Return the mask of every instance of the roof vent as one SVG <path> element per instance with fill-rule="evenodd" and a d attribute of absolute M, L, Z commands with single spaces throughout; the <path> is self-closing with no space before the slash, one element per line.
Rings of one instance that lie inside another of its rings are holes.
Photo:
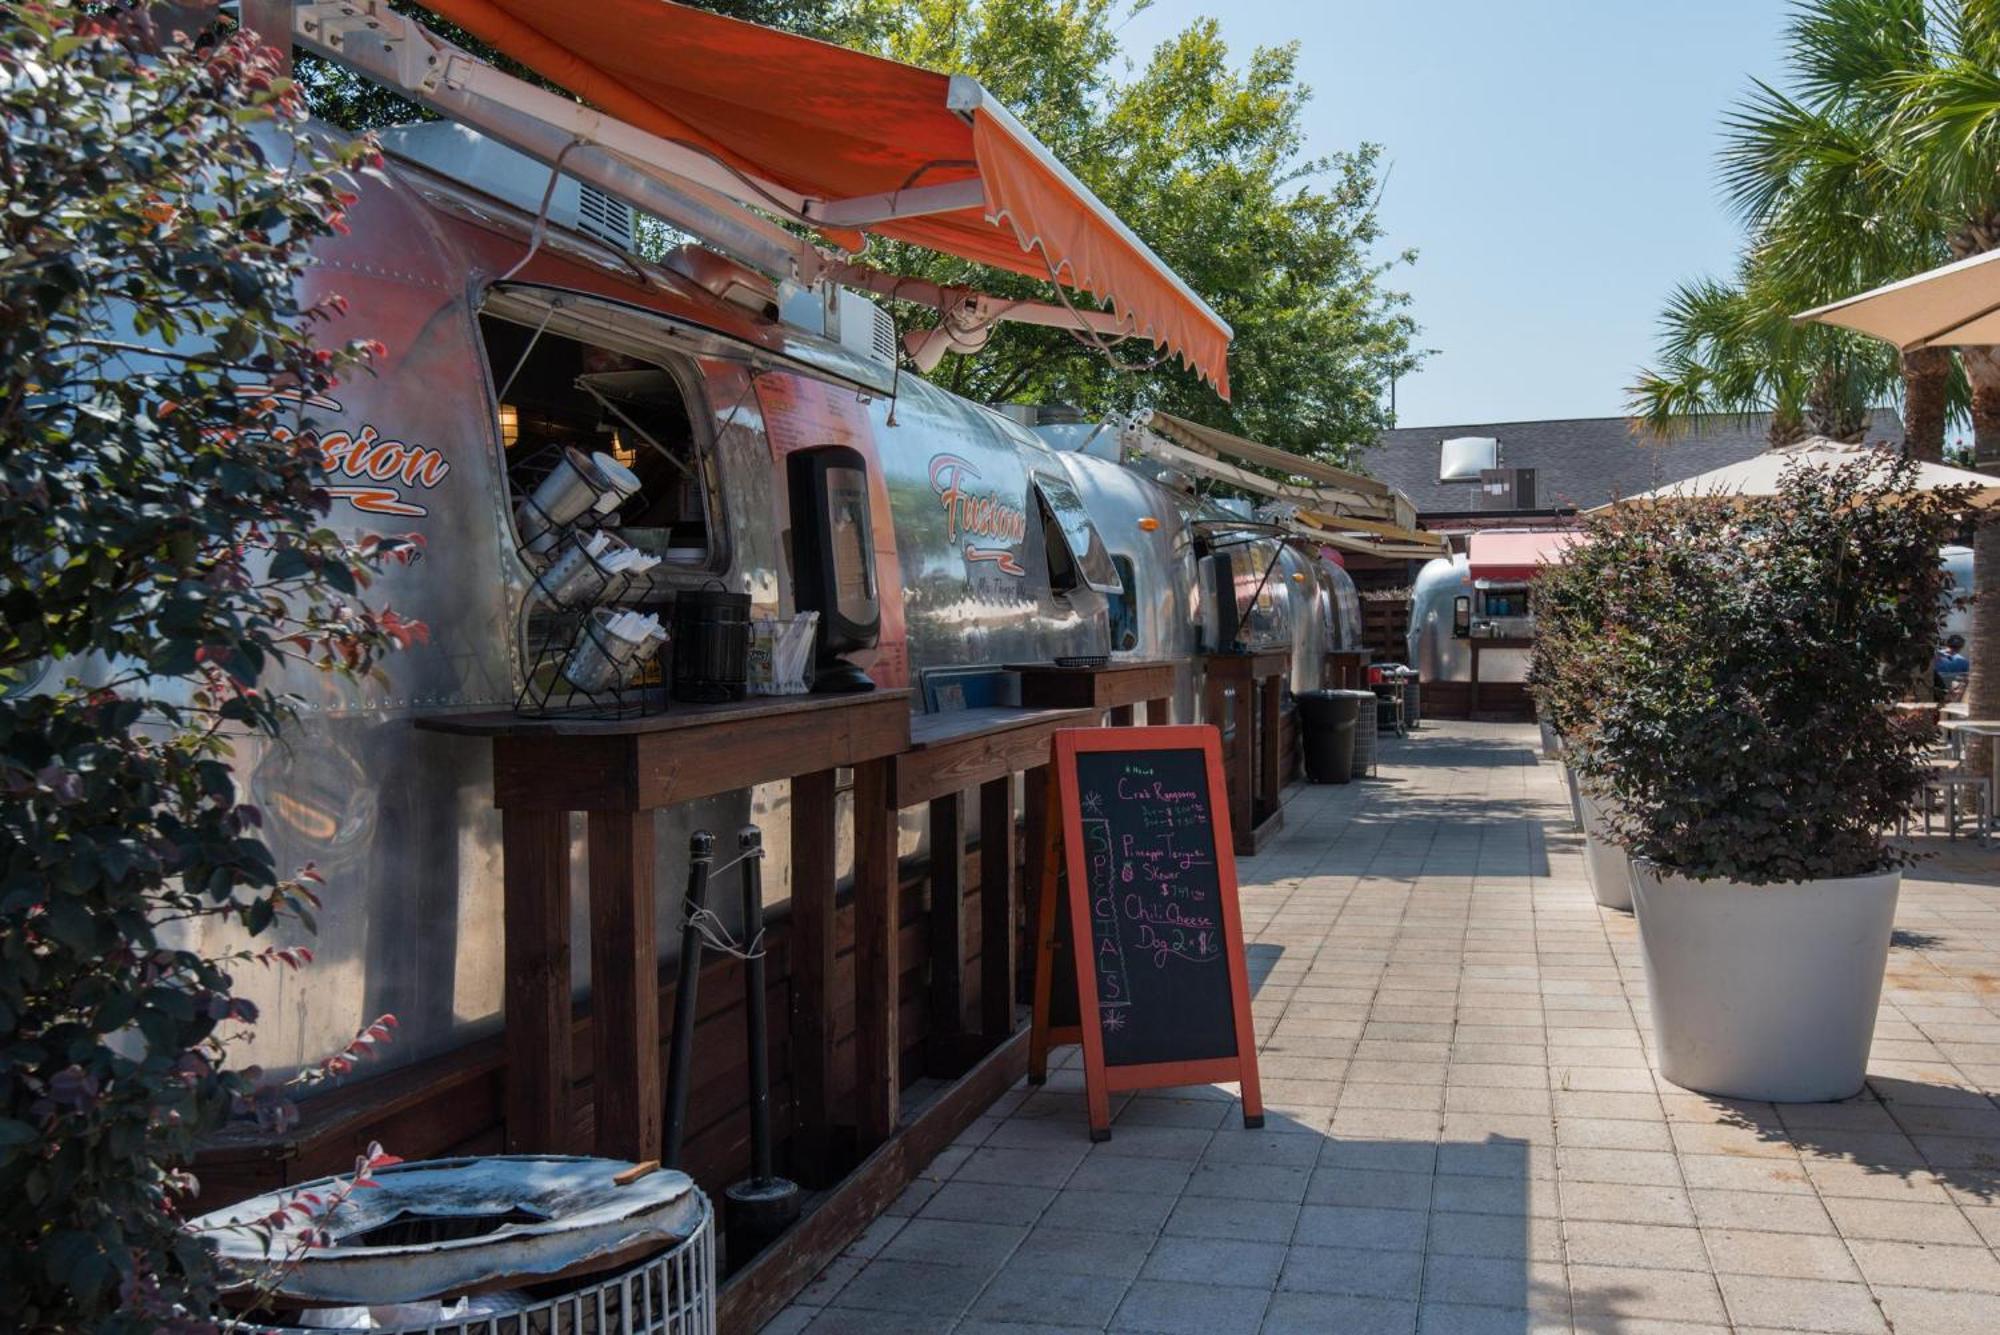
<path fill-rule="evenodd" d="M 549 184 L 550 168 L 532 158 L 458 123 L 437 121 L 386 128 L 378 133 L 384 151 L 510 204 L 530 216 L 538 215 Z M 567 175 L 561 175 L 549 197 L 548 219 L 551 224 L 629 252 L 635 249 L 636 214 L 628 205 Z"/>
<path fill-rule="evenodd" d="M 1439 482 L 1459 481 L 1479 482 L 1482 471 L 1498 468 L 1499 442 L 1495 437 L 1459 437 L 1441 441 Z"/>

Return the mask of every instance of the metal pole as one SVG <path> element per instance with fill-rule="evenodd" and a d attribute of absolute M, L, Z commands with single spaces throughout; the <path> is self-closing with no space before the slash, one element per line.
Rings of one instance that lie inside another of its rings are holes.
<path fill-rule="evenodd" d="M 699 929 L 698 916 L 704 908 L 714 844 L 713 834 L 699 829 L 689 837 L 690 867 L 683 909 L 683 925 L 668 1076 L 669 1098 L 663 1150 L 666 1165 L 679 1166 L 690 1091 L 689 1081 L 703 938 Z"/>
<path fill-rule="evenodd" d="M 752 824 L 739 831 L 739 853 L 745 864 L 742 891 L 742 927 L 745 955 L 745 1004 L 749 1040 L 750 1114 L 754 1180 L 761 1185 L 772 1178 L 772 1151 L 770 1130 L 766 979 L 765 958 L 760 937 L 763 930 L 761 867 L 763 852 L 760 829 Z"/>
<path fill-rule="evenodd" d="M 763 928 L 761 864 L 764 853 L 760 829 L 751 824 L 738 831 L 739 859 L 744 865 L 742 885 L 742 922 L 746 1020 L 750 1084 L 751 1176 L 724 1189 L 724 1211 L 731 1264 L 740 1265 L 794 1223 L 800 1214 L 801 1194 L 797 1184 L 774 1174 L 770 1120 L 765 958 L 760 938 Z"/>

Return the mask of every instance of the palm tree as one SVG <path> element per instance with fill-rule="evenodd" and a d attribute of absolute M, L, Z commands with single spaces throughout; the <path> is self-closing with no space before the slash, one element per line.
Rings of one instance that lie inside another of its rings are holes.
<path fill-rule="evenodd" d="M 1961 10 L 1986 1 L 1972 0 L 1933 9 L 1922 0 L 1813 0 L 1796 8 L 1788 33 L 1789 93 L 1761 82 L 1726 120 L 1720 177 L 1726 195 L 1752 228 L 1751 258 L 1776 299 L 1798 311 L 1906 276 L 1947 260 L 1956 218 L 1944 191 L 1911 189 L 1921 150 L 1901 122 L 1913 72 L 1935 70 Z M 1941 460 L 1953 369 L 1949 351 L 1925 349 L 1904 354 L 1901 363 L 1906 451 L 1920 459 Z"/>
<path fill-rule="evenodd" d="M 1730 118 L 1722 172 L 1725 191 L 1752 225 L 1755 263 L 1804 308 L 2000 246 L 2000 5 L 1993 0 L 1805 0 L 1796 7 L 1788 30 L 1791 94 L 1763 85 Z M 1979 717 L 2000 717 L 2000 523 L 1977 529 L 1970 708 Z M 1950 354 L 1932 349 L 1902 358 L 1906 435 L 1918 457 L 1937 457 L 1950 381 Z M 1975 468 L 2000 473 L 2000 348 L 1965 348 L 1958 351 L 1969 393 Z"/>
<path fill-rule="evenodd" d="M 1631 391 L 1627 406 L 1634 420 L 1656 438 L 1671 439 L 1710 414 L 1741 418 L 1768 413 L 1767 441 L 1774 449 L 1814 434 L 1851 442 L 1862 439 L 1870 423 L 1870 408 L 1896 381 L 1895 353 L 1877 342 L 1824 326 L 1795 324 L 1789 317 L 1792 307 L 1774 293 L 1765 275 L 1751 262 L 1732 284 L 1706 278 L 1678 286 L 1663 312 L 1659 364 L 1643 371 Z"/>

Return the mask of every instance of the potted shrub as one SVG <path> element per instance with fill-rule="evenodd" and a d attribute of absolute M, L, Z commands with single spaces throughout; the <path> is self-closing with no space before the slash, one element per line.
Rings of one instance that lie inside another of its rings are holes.
<path fill-rule="evenodd" d="M 1604 627 L 1616 604 L 1619 546 L 1627 537 L 1614 520 L 1594 522 L 1584 542 L 1571 544 L 1562 563 L 1543 567 L 1536 580 L 1537 637 L 1527 678 L 1543 728 L 1558 738 L 1573 818 L 1585 835 L 1585 872 L 1599 905 L 1629 912 L 1632 902 L 1626 853 L 1613 839 L 1604 815 L 1604 794 L 1585 790 L 1579 779 L 1577 759 L 1591 743 Z"/>
<path fill-rule="evenodd" d="M 1589 609 L 1599 633 L 1562 671 L 1587 674 L 1594 694 L 1582 744 L 1571 749 L 1587 794 L 1603 796 L 1609 833 L 1628 854 L 1661 1073 L 1679 1085 L 1716 1095 L 1782 1101 L 1837 1100 L 1863 1086 L 1905 855 L 1886 836 L 1920 795 L 1932 723 L 1891 709 L 1933 647 L 1947 600 L 1937 555 L 1967 497 L 1955 492 L 1916 492 L 1913 464 L 1887 455 L 1837 468 L 1787 470 L 1772 497 L 1699 499 L 1619 514 L 1596 524 L 1593 561 L 1607 577 Z"/>

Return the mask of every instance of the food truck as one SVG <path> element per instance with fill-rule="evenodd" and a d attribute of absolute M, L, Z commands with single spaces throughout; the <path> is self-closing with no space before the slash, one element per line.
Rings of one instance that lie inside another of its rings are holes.
<path fill-rule="evenodd" d="M 233 762 L 281 866 L 316 864 L 331 893 L 308 970 L 242 978 L 263 1019 L 237 1056 L 279 1074 L 314 1063 L 378 1014 L 398 1016 L 397 1036 L 369 1077 L 338 1091 L 287 1141 L 239 1137 L 203 1167 L 213 1200 L 307 1175 L 376 1133 L 403 1155 L 489 1150 L 518 1140 L 489 1114 L 520 1055 L 502 1013 L 523 929 L 509 924 L 508 847 L 488 741 L 412 723 L 576 706 L 550 678 L 566 486 L 585 478 L 592 529 L 634 556 L 614 598 L 619 614 L 669 625 L 677 604 L 718 593 L 744 596 L 753 621 L 816 611 L 821 688 L 908 692 L 912 714 L 937 715 L 975 695 L 995 706 L 1019 704 L 1010 664 L 1168 664 L 1170 720 L 1200 719 L 1203 655 L 1282 649 L 1292 690 L 1320 685 L 1325 652 L 1358 639 L 1352 583 L 1326 551 L 1404 533 L 1408 502 L 1347 473 L 1337 498 L 1316 484 L 1313 523 L 1231 509 L 1134 444 L 1165 439 L 1142 419 L 1112 424 L 1099 448 L 1081 448 L 942 390 L 908 369 L 978 346 L 997 315 L 1076 327 L 1083 336 L 1147 337 L 1225 389 L 1227 327 L 975 85 L 688 11 L 680 35 L 774 60 L 806 58 L 921 75 L 941 117 L 1035 172 L 1044 220 L 1119 251 L 1117 289 L 1098 283 L 1112 308 L 1011 302 L 895 281 L 742 205 L 743 194 L 826 235 L 859 226 L 992 260 L 1000 241 L 1044 268 L 1050 245 L 994 231 L 999 171 L 900 193 L 945 199 L 809 200 L 680 135 L 658 134 L 510 78 L 386 8 L 315 2 L 286 6 L 296 41 L 425 104 L 445 118 L 383 133 L 386 160 L 317 257 L 306 300 L 340 293 L 349 313 L 338 335 L 376 338 L 388 349 L 374 370 L 299 408 L 329 471 L 335 529 L 421 535 L 422 559 L 383 575 L 370 596 L 428 624 L 428 644 L 390 658 L 379 686 L 300 672 L 272 685 L 306 695 L 305 715 L 279 740 L 244 739 Z M 793 887 L 792 785 L 774 781 L 705 796 L 650 815 L 643 849 L 661 927 L 647 962 L 673 960 L 691 834 L 764 831 L 763 896 L 779 931 Z M 548 932 L 576 997 L 592 994 L 591 904 L 580 894 Z M 713 1173 L 743 1159 L 731 1101 L 695 1111 Z M 872 292 L 935 297 L 943 323 L 907 334 Z M 896 826 L 895 862 L 921 863 L 937 826 L 911 807 Z M 565 826 L 558 857 L 585 883 L 596 844 L 580 819 Z M 661 669 L 612 710 L 681 709 L 658 688 L 673 671 L 671 640 Z M 857 851 L 843 819 L 837 848 L 812 853 L 849 879 Z M 595 781 L 555 767 L 531 779 L 553 789 Z M 1012 841 L 1013 829 L 980 831 L 983 807 L 968 814 L 967 836 Z M 645 247 L 639 236 L 662 222 L 687 240 Z M 854 1014 L 825 1018 L 828 1053 Z M 841 770 L 840 809 L 865 804 Z M 217 926 L 205 950 L 238 944 Z"/>

